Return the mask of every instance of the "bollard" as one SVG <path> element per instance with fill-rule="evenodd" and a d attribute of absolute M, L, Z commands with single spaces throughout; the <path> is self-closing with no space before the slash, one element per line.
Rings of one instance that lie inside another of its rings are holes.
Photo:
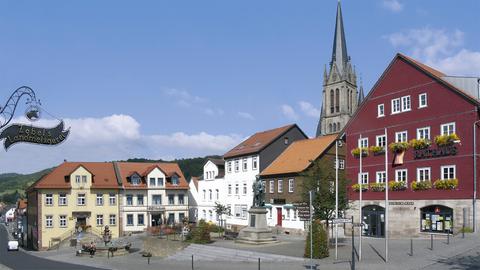
<path fill-rule="evenodd" d="M 148 264 L 150 264 L 150 257 L 147 258 Z"/>
<path fill-rule="evenodd" d="M 449 232 L 447 234 L 447 245 L 449 245 L 450 241 Z"/>
<path fill-rule="evenodd" d="M 411 237 L 410 242 L 410 256 L 413 256 L 413 240 Z"/>
<path fill-rule="evenodd" d="M 262 269 L 261 268 L 260 263 L 260 258 L 258 258 L 258 270 Z"/>
<path fill-rule="evenodd" d="M 431 243 L 430 248 L 433 252 L 433 234 L 431 234 Z"/>
<path fill-rule="evenodd" d="M 194 270 L 194 256 L 192 253 L 191 260 L 191 269 Z"/>

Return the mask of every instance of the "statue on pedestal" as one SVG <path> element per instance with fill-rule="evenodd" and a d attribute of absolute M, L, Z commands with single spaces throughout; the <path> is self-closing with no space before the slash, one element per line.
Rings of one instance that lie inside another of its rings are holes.
<path fill-rule="evenodd" d="M 255 182 L 253 184 L 253 191 L 254 195 L 253 198 L 253 202 L 252 207 L 265 207 L 265 187 L 264 182 L 259 179 L 257 175 L 257 178 Z"/>

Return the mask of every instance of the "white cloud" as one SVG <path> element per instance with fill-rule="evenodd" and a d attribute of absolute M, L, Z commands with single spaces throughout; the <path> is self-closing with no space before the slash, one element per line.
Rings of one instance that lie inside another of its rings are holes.
<path fill-rule="evenodd" d="M 399 12 L 403 10 L 403 4 L 401 3 L 397 0 L 383 0 L 382 4 L 384 8 L 385 8 L 393 12 Z"/>
<path fill-rule="evenodd" d="M 250 113 L 244 112 L 238 112 L 237 115 L 242 118 L 250 120 L 254 120 L 254 118 Z"/>
<path fill-rule="evenodd" d="M 282 106 L 281 104 L 281 109 L 284 116 L 291 120 L 297 120 L 298 118 L 298 116 L 294 109 L 289 105 L 285 104 L 283 104 Z"/>
<path fill-rule="evenodd" d="M 464 45 L 465 34 L 459 30 L 448 31 L 444 29 L 436 29 L 428 27 L 417 29 L 412 29 L 391 34 L 386 37 L 395 48 L 405 49 L 415 58 L 449 75 L 480 75 L 480 52 L 472 51 L 461 47 Z"/>
<path fill-rule="evenodd" d="M 169 96 L 177 99 L 177 103 L 182 106 L 189 107 L 193 104 L 205 102 L 206 100 L 207 99 L 201 97 L 190 94 L 188 91 L 173 88 L 169 88 L 164 90 L 163 93 Z"/>
<path fill-rule="evenodd" d="M 243 137 L 237 134 L 211 134 L 204 132 L 189 134 L 182 132 L 176 132 L 169 134 L 141 134 L 141 124 L 129 115 L 112 115 L 101 118 L 64 119 L 66 128 L 71 127 L 69 137 L 61 144 L 53 147 L 19 143 L 13 146 L 6 152 L 0 155 L 0 173 L 7 172 L 30 172 L 57 165 L 65 159 L 72 161 L 101 161 L 122 160 L 135 157 L 142 157 L 154 159 L 167 159 L 210 155 L 215 154 L 221 155 L 242 141 Z M 52 127 L 58 124 L 58 120 L 42 119 L 33 125 L 37 126 Z M 25 118 L 12 119 L 12 123 L 26 123 Z"/>
<path fill-rule="evenodd" d="M 304 101 L 300 101 L 299 104 L 300 108 L 304 114 L 310 117 L 318 118 L 320 114 L 320 110 L 314 107 L 311 103 Z"/>

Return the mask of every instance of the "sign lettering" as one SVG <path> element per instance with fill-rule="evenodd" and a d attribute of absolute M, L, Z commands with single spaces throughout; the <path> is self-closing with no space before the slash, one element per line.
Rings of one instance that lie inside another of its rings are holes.
<path fill-rule="evenodd" d="M 456 155 L 458 151 L 456 147 L 457 146 L 452 145 L 451 146 L 447 146 L 435 149 L 424 149 L 414 150 L 414 159 L 420 159 L 433 158 L 452 155 Z"/>
<path fill-rule="evenodd" d="M 56 127 L 50 128 L 43 128 L 37 127 L 21 124 L 13 124 L 4 129 L 0 134 L 0 140 L 5 139 L 4 144 L 5 149 L 8 150 L 8 148 L 14 144 L 21 142 L 25 142 L 30 143 L 48 145 L 55 145 L 60 143 L 64 141 L 67 137 L 71 129 L 64 130 L 64 123 L 62 120 Z"/>

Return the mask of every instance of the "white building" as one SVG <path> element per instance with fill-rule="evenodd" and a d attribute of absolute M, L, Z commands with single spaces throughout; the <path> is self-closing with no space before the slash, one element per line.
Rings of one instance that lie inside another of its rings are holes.
<path fill-rule="evenodd" d="M 224 175 L 225 174 L 224 167 L 224 161 L 221 159 L 214 159 L 210 158 L 204 165 L 203 170 L 203 176 L 198 179 L 198 188 L 196 197 L 197 201 L 197 220 L 203 219 L 207 221 L 218 223 L 222 217 L 218 217 L 215 210 L 216 203 L 224 205 L 226 194 L 226 189 Z"/>
<path fill-rule="evenodd" d="M 10 222 L 14 221 L 15 215 L 15 211 L 16 209 L 14 208 L 12 208 L 8 210 L 5 214 L 5 222 Z"/>

